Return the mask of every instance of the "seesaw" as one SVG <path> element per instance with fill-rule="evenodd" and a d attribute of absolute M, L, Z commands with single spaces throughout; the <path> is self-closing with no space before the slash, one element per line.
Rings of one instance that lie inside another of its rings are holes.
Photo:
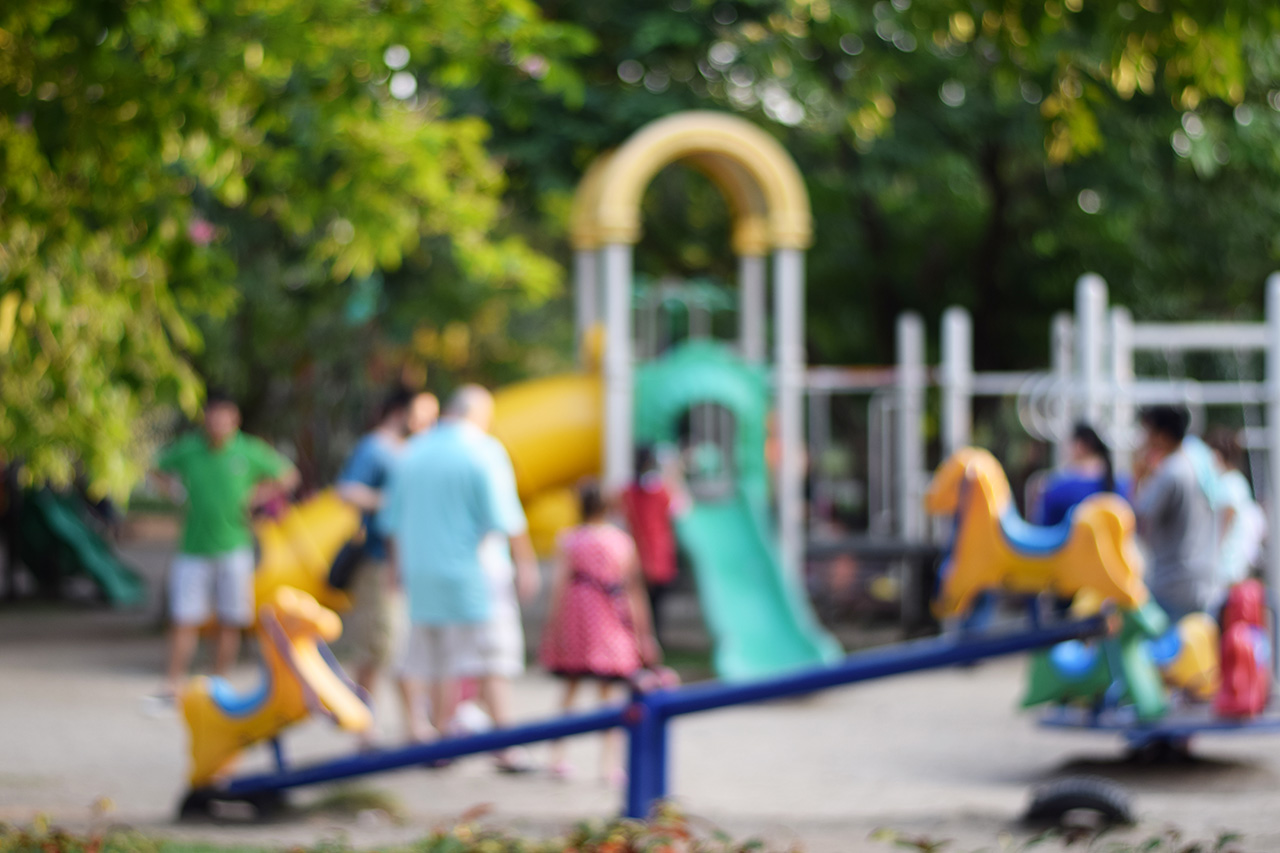
<path fill-rule="evenodd" d="M 359 733 L 372 725 L 371 712 L 359 688 L 346 677 L 326 644 L 341 635 L 342 625 L 337 614 L 317 603 L 312 596 L 291 587 L 280 587 L 260 609 L 257 630 L 263 661 L 263 676 L 258 686 L 246 692 L 237 692 L 221 677 L 196 677 L 181 693 L 181 710 L 189 732 L 191 791 L 180 810 L 186 816 L 206 811 L 213 782 L 227 773 L 245 748 L 269 740 L 278 745 L 277 737 L 287 727 L 314 714 L 326 717 L 342 728 Z"/>
<path fill-rule="evenodd" d="M 331 660 L 324 642 L 336 636 L 336 617 L 304 593 L 281 589 L 272 605 L 264 608 L 259 628 L 268 672 L 264 685 L 252 695 L 233 697 L 213 680 L 199 679 L 184 696 L 184 709 L 191 737 L 192 786 L 181 803 L 180 818 L 209 816 L 220 803 L 245 803 L 259 816 L 274 814 L 286 805 L 286 792 L 296 788 L 364 776 L 619 727 L 629 735 L 628 784 L 623 812 L 630 817 L 643 818 L 669 793 L 670 721 L 679 716 L 815 692 L 854 683 L 1030 651 L 1070 640 L 1099 635 L 1106 628 L 1103 617 L 1069 620 L 1024 630 L 965 637 L 938 637 L 855 653 L 828 666 L 806 668 L 774 677 L 738 683 L 704 682 L 677 688 L 646 690 L 636 683 L 629 701 L 581 714 L 568 715 L 473 735 L 347 754 L 297 766 L 287 761 L 280 741 L 290 725 L 310 713 L 324 714 L 345 728 L 358 730 L 368 725 L 368 710 Z M 263 742 L 272 745 L 276 766 L 264 772 L 235 775 L 235 761 L 242 751 Z"/>
<path fill-rule="evenodd" d="M 948 458 L 934 475 L 926 495 L 926 508 L 954 520 L 951 545 L 942 567 L 936 609 L 941 617 L 963 616 L 981 592 L 1003 592 L 1028 598 L 1043 593 L 1071 602 L 1076 615 L 1112 612 L 1106 639 L 1068 642 L 1033 654 L 1023 706 L 1054 705 L 1042 720 L 1048 726 L 1118 732 L 1135 748 L 1150 754 L 1184 748 L 1192 733 L 1271 730 L 1280 727 L 1280 718 L 1266 714 L 1270 685 L 1272 639 L 1267 634 L 1268 617 L 1263 588 L 1255 580 L 1234 587 L 1224 610 L 1224 631 L 1208 614 L 1190 614 L 1174 626 L 1150 597 L 1142 580 L 1143 562 L 1134 540 L 1134 517 L 1127 503 L 1114 494 L 1087 497 L 1059 526 L 1030 526 L 1017 515 L 1003 469 L 988 451 L 967 447 Z"/>

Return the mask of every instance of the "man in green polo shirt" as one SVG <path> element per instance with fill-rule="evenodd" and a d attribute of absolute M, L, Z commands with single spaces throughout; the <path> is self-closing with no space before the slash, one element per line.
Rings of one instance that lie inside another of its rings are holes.
<path fill-rule="evenodd" d="M 254 622 L 254 561 L 250 514 L 260 486 L 271 482 L 287 493 L 297 487 L 299 476 L 292 463 L 260 439 L 240 433 L 240 408 L 227 396 L 211 391 L 206 400 L 202 429 L 188 433 L 161 452 L 155 464 L 163 480 L 182 483 L 188 503 L 180 551 L 170 568 L 169 601 L 172 625 L 169 662 L 163 698 L 175 697 L 197 647 L 200 627 L 216 613 L 219 626 L 214 671 L 223 675 L 237 657 L 242 630 Z"/>

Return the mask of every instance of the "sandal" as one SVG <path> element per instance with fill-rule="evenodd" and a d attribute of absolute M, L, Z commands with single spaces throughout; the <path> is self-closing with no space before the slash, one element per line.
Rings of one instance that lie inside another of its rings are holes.
<path fill-rule="evenodd" d="M 495 755 L 495 767 L 500 773 L 513 774 L 525 774 L 533 771 L 535 767 L 523 750 L 513 748 L 502 752 Z"/>

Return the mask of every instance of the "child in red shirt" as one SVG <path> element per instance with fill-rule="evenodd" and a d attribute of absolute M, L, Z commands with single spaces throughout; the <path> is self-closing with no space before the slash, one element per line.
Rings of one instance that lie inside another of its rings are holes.
<path fill-rule="evenodd" d="M 628 524 L 635 542 L 641 569 L 649 596 L 655 636 L 660 637 L 661 603 L 677 576 L 677 554 L 672 519 L 684 510 L 687 500 L 674 472 L 664 474 L 651 447 L 639 447 L 636 452 L 636 479 L 623 493 L 622 500 Z"/>

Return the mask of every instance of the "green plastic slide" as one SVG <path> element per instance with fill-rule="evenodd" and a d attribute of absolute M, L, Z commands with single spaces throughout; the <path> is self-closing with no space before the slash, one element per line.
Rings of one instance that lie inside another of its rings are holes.
<path fill-rule="evenodd" d="M 820 628 L 802 596 L 801 586 L 785 577 L 773 546 L 757 523 L 745 497 L 741 495 L 718 503 L 698 502 L 676 522 L 676 533 L 694 567 L 705 621 L 714 641 L 714 666 L 721 679 L 748 680 L 836 660 L 843 654 L 836 641 Z"/>
<path fill-rule="evenodd" d="M 636 442 L 647 444 L 674 444 L 679 436 L 681 418 L 694 406 L 708 403 L 722 406 L 733 418 L 734 445 L 729 463 L 737 481 L 731 494 L 722 500 L 699 500 L 675 522 L 677 536 L 693 567 L 704 617 L 715 644 L 714 669 L 723 680 L 746 680 L 833 661 L 843 655 L 838 643 L 821 629 L 809 605 L 800 578 L 782 570 L 769 521 L 768 477 L 764 451 L 770 390 L 767 373 L 740 360 L 730 349 L 712 342 L 698 341 L 684 344 L 636 371 Z"/>
<path fill-rule="evenodd" d="M 85 524 L 79 512 L 76 499 L 58 495 L 45 489 L 28 493 L 25 497 L 19 522 L 18 555 L 44 587 L 55 588 L 57 580 L 62 574 L 82 574 L 90 578 L 101 591 L 105 600 L 114 606 L 125 607 L 141 605 L 145 598 L 144 583 L 138 575 L 119 560 L 106 542 Z"/>

